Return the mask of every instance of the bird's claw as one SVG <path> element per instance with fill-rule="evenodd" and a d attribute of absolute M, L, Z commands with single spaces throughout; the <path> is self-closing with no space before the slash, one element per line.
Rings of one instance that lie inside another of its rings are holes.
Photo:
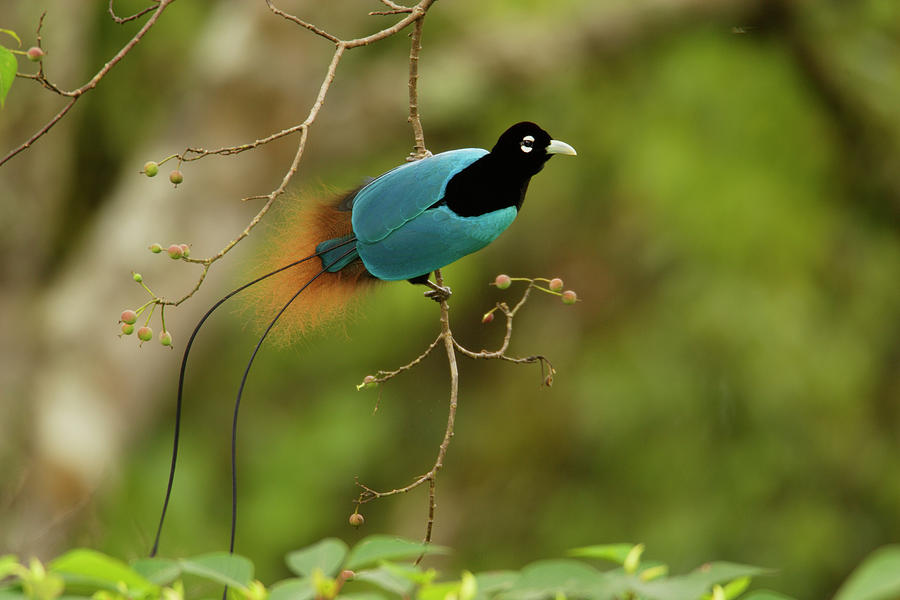
<path fill-rule="evenodd" d="M 424 292 L 424 296 L 433 300 L 437 302 L 442 302 L 450 298 L 452 294 L 450 287 L 442 287 L 436 285 L 431 289 Z"/>

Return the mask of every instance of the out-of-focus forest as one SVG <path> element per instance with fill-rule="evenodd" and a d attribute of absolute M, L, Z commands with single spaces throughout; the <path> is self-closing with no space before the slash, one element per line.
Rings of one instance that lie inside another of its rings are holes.
<path fill-rule="evenodd" d="M 495 347 L 502 337 L 502 320 L 482 325 L 481 314 L 512 294 L 489 286 L 495 275 L 562 277 L 583 301 L 570 307 L 543 293 L 533 297 L 516 320 L 511 352 L 548 355 L 558 371 L 553 388 L 541 389 L 539 367 L 461 360 L 457 432 L 438 480 L 434 540 L 457 551 L 435 563 L 448 568 L 505 568 L 595 542 L 640 541 L 677 571 L 716 558 L 779 568 L 764 584 L 801 597 L 824 598 L 875 547 L 900 540 L 900 8 L 894 0 L 825 1 L 569 0 L 557 2 L 441 0 L 425 19 L 420 62 L 420 109 L 429 150 L 490 146 L 510 123 L 532 119 L 579 151 L 576 159 L 554 159 L 533 182 L 521 217 L 494 245 L 445 269 L 454 333 L 471 348 Z M 266 239 L 265 225 L 214 267 L 195 298 L 165 314 L 176 350 L 117 336 L 119 313 L 148 299 L 130 275 L 134 269 L 156 293 L 177 298 L 190 289 L 200 269 L 147 252 L 149 243 L 189 242 L 196 257 L 212 255 L 240 232 L 259 206 L 239 199 L 275 188 L 294 157 L 296 137 L 233 157 L 213 157 L 184 165 L 182 186 L 139 175 L 142 165 L 192 146 L 211 148 L 248 142 L 298 123 L 307 115 L 334 47 L 271 13 L 263 2 L 175 2 L 145 39 L 46 136 L 0 169 L 0 549 L 45 557 L 80 544 L 133 558 L 148 552 L 161 505 L 169 460 L 179 359 L 190 330 L 209 305 L 245 279 Z M 365 374 L 406 364 L 439 332 L 437 307 L 407 283 L 393 283 L 369 293 L 353 321 L 320 331 L 290 348 L 264 347 L 248 380 L 239 429 L 239 552 L 254 559 L 261 579 L 283 576 L 282 554 L 328 535 L 352 541 L 376 531 L 420 538 L 426 518 L 426 490 L 363 506 L 366 523 L 359 531 L 347 526 L 359 480 L 375 488 L 395 488 L 431 467 L 447 421 L 447 360 L 439 354 L 376 390 L 355 391 Z M 188 371 L 182 453 L 161 554 L 175 556 L 228 547 L 230 406 L 257 334 L 238 307 L 214 317 L 195 345 Z M 409 38 L 402 34 L 345 55 L 290 192 L 266 221 L 275 224 L 284 206 L 361 182 L 402 162 L 412 146 L 407 97 Z M 27 48 L 44 8 L 45 69 L 64 88 L 81 86 L 140 26 L 112 24 L 104 2 L 4 2 L 0 26 L 17 30 Z M 18 78 L 0 114 L 0 155 L 25 140 L 63 106 L 60 97 Z M 279 6 L 347 39 L 375 32 L 398 18 L 366 15 L 380 3 L 283 0 Z M 122 14 L 143 4 L 116 2 Z"/>

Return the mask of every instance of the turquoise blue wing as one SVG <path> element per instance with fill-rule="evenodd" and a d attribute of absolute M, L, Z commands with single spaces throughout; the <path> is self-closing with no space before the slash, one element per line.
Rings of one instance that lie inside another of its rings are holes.
<path fill-rule="evenodd" d="M 444 205 L 419 214 L 377 241 L 369 243 L 357 240 L 357 250 L 367 270 L 377 278 L 385 280 L 405 280 L 430 273 L 488 245 L 508 227 L 516 217 L 517 211 L 515 207 L 510 207 L 475 217 L 460 217 Z"/>
<path fill-rule="evenodd" d="M 482 149 L 469 148 L 446 152 L 401 166 L 380 176 L 359 191 L 353 203 L 352 228 L 359 241 L 370 244 L 377 242 L 419 215 L 443 197 L 448 182 L 456 174 L 489 152 Z M 416 250 L 407 247 L 407 252 Z"/>

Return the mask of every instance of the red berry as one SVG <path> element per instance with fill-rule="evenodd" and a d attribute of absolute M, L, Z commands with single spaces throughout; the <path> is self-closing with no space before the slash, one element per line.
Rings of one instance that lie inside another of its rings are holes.
<path fill-rule="evenodd" d="M 159 170 L 157 163 L 153 161 L 149 161 L 144 164 L 142 172 L 144 174 L 148 177 L 153 177 L 157 175 Z"/>
<path fill-rule="evenodd" d="M 167 251 L 169 256 L 173 259 L 180 259 L 183 255 L 183 251 L 180 245 L 173 244 L 168 247 Z"/>
<path fill-rule="evenodd" d="M 489 312 L 484 314 L 482 319 L 482 323 L 489 323 L 493 321 L 494 319 L 494 314 L 492 310 L 491 312 Z"/>
<path fill-rule="evenodd" d="M 499 289 L 506 289 L 510 287 L 512 280 L 508 275 L 504 274 L 499 274 L 495 279 L 495 286 Z"/>
<path fill-rule="evenodd" d="M 190 254 L 190 248 L 188 244 L 180 244 L 179 246 L 182 251 L 182 255 L 187 258 Z"/>
<path fill-rule="evenodd" d="M 33 62 L 40 62 L 45 55 L 45 52 L 39 47 L 34 46 L 28 49 L 26 53 L 28 59 Z"/>
<path fill-rule="evenodd" d="M 183 173 L 177 169 L 170 172 L 169 176 L 170 182 L 177 186 L 177 185 L 183 183 L 184 179 Z"/>
<path fill-rule="evenodd" d="M 548 286 L 551 291 L 558 291 L 562 290 L 564 284 L 563 283 L 562 279 L 558 278 L 552 278 Z"/>
<path fill-rule="evenodd" d="M 123 323 L 121 327 L 122 334 L 127 335 L 131 335 L 134 331 L 134 325 L 129 323 Z"/>
<path fill-rule="evenodd" d="M 152 329 L 148 326 L 144 326 L 139 328 L 137 332 L 138 338 L 142 341 L 148 341 L 152 339 L 153 335 Z"/>
<path fill-rule="evenodd" d="M 574 304 L 577 300 L 577 296 L 575 291 L 568 290 L 562 293 L 562 302 L 569 305 Z"/>
<path fill-rule="evenodd" d="M 120 321 L 126 324 L 133 324 L 136 322 L 137 316 L 136 312 L 132 310 L 128 309 L 123 311 L 120 317 Z"/>
<path fill-rule="evenodd" d="M 364 522 L 364 516 L 358 513 L 353 513 L 349 518 L 349 524 L 354 527 L 360 527 Z"/>
<path fill-rule="evenodd" d="M 172 337 L 169 331 L 162 331 L 159 337 L 160 343 L 164 346 L 172 346 Z"/>

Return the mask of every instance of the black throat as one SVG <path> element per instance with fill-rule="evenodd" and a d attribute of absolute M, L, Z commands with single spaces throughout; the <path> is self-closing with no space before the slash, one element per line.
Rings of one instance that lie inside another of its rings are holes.
<path fill-rule="evenodd" d="M 501 159 L 492 154 L 487 154 L 453 176 L 447 185 L 444 197 L 431 208 L 446 204 L 455 213 L 463 217 L 474 217 L 513 206 L 520 210 L 531 178 L 536 173 L 523 172 L 520 166 Z"/>

